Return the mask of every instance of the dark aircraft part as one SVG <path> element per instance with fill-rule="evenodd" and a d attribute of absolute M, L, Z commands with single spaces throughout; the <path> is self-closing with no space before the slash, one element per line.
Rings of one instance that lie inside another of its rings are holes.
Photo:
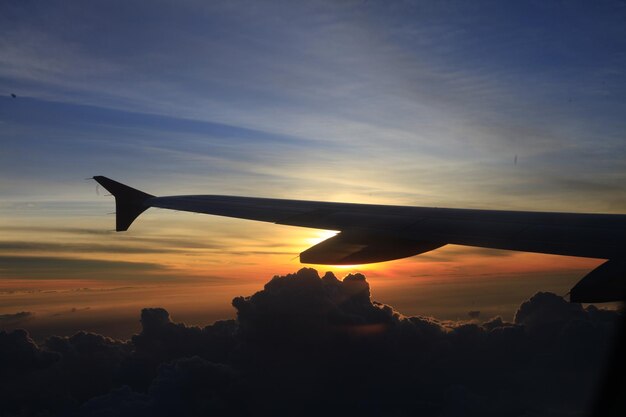
<path fill-rule="evenodd" d="M 570 301 L 581 303 L 592 303 L 622 301 L 626 300 L 626 260 L 616 259 L 612 259 L 599 266 L 578 282 L 570 291 Z"/>
<path fill-rule="evenodd" d="M 385 236 L 354 232 L 342 232 L 308 249 L 300 254 L 300 263 L 334 265 L 349 265 L 373 263 L 392 260 L 408 257 L 433 250 L 445 245 L 445 243 L 421 242 L 393 236 Z"/>
<path fill-rule="evenodd" d="M 208 214 L 320 229 L 342 231 L 341 235 L 302 253 L 301 260 L 305 262 L 332 264 L 349 264 L 384 261 L 410 256 L 437 248 L 445 243 L 468 246 L 616 260 L 626 258 L 626 215 L 510 211 L 376 205 L 215 195 L 191 195 L 155 197 L 101 176 L 93 177 L 117 198 L 117 231 L 126 230 L 136 217 L 148 207 Z M 586 284 L 586 279 L 573 290 L 574 297 L 588 298 L 589 294 L 581 289 L 589 285 L 595 288 L 596 283 Z M 622 289 L 621 283 L 612 281 L 601 286 L 615 287 Z"/>
<path fill-rule="evenodd" d="M 149 195 L 143 193 L 136 198 L 135 211 L 145 206 L 246 219 L 289 225 L 348 232 L 357 230 L 369 234 L 391 236 L 419 242 L 442 242 L 459 245 L 606 259 L 623 259 L 626 245 L 626 215 L 534 212 L 393 206 L 245 197 L 214 195 L 191 195 L 142 198 Z M 117 230 L 125 230 L 131 222 L 127 221 L 125 226 Z M 102 184 L 107 178 L 96 177 Z M 109 180 L 118 187 L 123 185 Z M 135 193 L 142 193 L 129 187 Z"/>
<path fill-rule="evenodd" d="M 96 176 L 92 177 L 115 197 L 116 205 L 116 231 L 126 231 L 135 219 L 148 208 L 151 206 L 147 204 L 148 200 L 154 197 L 154 196 L 135 189 L 105 177 L 101 176 Z"/>

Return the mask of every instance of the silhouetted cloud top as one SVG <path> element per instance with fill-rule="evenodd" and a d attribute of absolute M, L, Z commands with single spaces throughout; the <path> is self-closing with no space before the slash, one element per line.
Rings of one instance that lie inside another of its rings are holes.
<path fill-rule="evenodd" d="M 52 337 L 38 347 L 24 331 L 0 332 L 1 373 L 0 400 L 8 412 L 18 415 L 36 415 L 44 413 L 84 416 L 119 415 L 167 416 L 172 415 L 459 415 L 480 416 L 564 414 L 582 415 L 594 393 L 618 313 L 569 303 L 552 293 L 538 293 L 521 305 L 512 324 L 496 317 L 479 324 L 473 322 L 443 322 L 427 317 L 405 317 L 387 305 L 371 301 L 368 283 L 362 274 L 351 274 L 340 280 L 330 272 L 320 278 L 316 270 L 304 268 L 294 274 L 273 277 L 262 290 L 249 297 L 238 297 L 233 300 L 238 319 L 221 321 L 202 328 L 174 322 L 163 308 L 143 309 L 141 315 L 142 331 L 127 342 L 82 332 L 70 337 Z"/>
<path fill-rule="evenodd" d="M 19 329 L 8 333 L 4 331 L 0 331 L 0 368 L 3 374 L 10 375 L 25 371 L 29 371 L 46 368 L 59 359 L 59 355 L 55 353 L 40 349 L 24 330 Z"/>

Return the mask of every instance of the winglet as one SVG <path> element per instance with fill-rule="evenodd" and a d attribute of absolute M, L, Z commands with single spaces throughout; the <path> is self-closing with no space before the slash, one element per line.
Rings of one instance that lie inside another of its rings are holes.
<path fill-rule="evenodd" d="M 151 206 L 145 203 L 155 196 L 148 194 L 115 181 L 103 176 L 95 176 L 92 178 L 105 188 L 115 197 L 116 205 L 116 231 L 126 231 L 135 219 L 149 207 Z"/>

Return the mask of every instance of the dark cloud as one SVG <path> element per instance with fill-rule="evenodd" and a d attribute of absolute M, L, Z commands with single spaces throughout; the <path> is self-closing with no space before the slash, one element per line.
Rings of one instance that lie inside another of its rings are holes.
<path fill-rule="evenodd" d="M 22 253 L 44 252 L 67 253 L 121 253 L 126 254 L 159 253 L 168 253 L 182 251 L 174 249 L 143 246 L 138 247 L 127 245 L 106 245 L 89 243 L 81 244 L 71 243 L 73 244 L 64 243 L 64 244 L 49 242 L 4 241 L 0 243 L 0 250 L 5 252 Z"/>
<path fill-rule="evenodd" d="M 135 275 L 138 270 L 149 272 L 164 271 L 166 267 L 157 263 L 115 261 L 96 259 L 84 259 L 76 258 L 77 253 L 86 256 L 97 254 L 161 254 L 184 253 L 189 255 L 191 249 L 197 254 L 218 251 L 223 254 L 236 255 L 293 255 L 298 253 L 270 249 L 275 245 L 264 245 L 264 250 L 242 252 L 233 250 L 227 243 L 204 240 L 200 244 L 190 239 L 168 239 L 131 237 L 125 236 L 125 244 L 104 242 L 100 243 L 58 243 L 58 236 L 52 236 L 50 241 L 42 241 L 42 237 L 36 242 L 20 240 L 0 241 L 0 252 L 5 252 L 0 257 L 0 268 L 4 269 L 7 277 L 41 279 L 83 277 L 87 272 L 93 277 L 103 278 L 101 272 L 105 270 L 108 276 L 114 269 L 118 275 L 124 272 Z M 88 234 L 92 232 L 87 229 L 58 229 L 57 233 L 79 234 Z M 56 231 L 56 228 L 15 228 L 18 231 L 35 232 L 39 229 L 46 231 Z"/>
<path fill-rule="evenodd" d="M 87 307 L 79 308 L 74 307 L 68 310 L 52 314 L 53 317 L 57 317 L 62 316 L 69 313 L 70 314 L 76 313 L 78 312 L 90 310 L 90 307 Z"/>
<path fill-rule="evenodd" d="M 93 259 L 84 259 L 60 257 L 25 256 L 0 255 L 0 269 L 5 277 L 35 279 L 84 278 L 86 273 L 95 278 L 124 279 L 130 276 L 136 276 L 140 272 L 148 273 L 153 272 L 161 272 L 167 269 L 163 266 L 155 263 L 137 262 L 112 261 Z"/>
<path fill-rule="evenodd" d="M 61 227 L 52 227 L 36 225 L 24 226 L 2 225 L 4 226 L 0 226 L 0 230 L 12 232 L 21 232 L 48 233 L 56 234 L 61 233 L 66 233 L 82 235 L 110 235 L 114 233 L 113 231 L 108 231 L 100 229 L 79 228 L 73 227 L 69 227 L 65 228 Z"/>
<path fill-rule="evenodd" d="M 179 251 L 187 249 L 225 250 L 232 247 L 219 238 L 211 239 L 207 237 L 201 241 L 187 235 L 175 235 L 170 237 L 144 236 L 136 236 L 126 235 L 123 242 L 135 244 L 132 248 L 140 247 L 148 249 Z M 13 232 L 32 233 L 42 236 L 49 235 L 50 241 L 43 244 L 42 248 L 47 248 L 47 245 L 58 245 L 59 248 L 68 246 L 66 244 L 55 243 L 54 240 L 60 234 L 66 235 L 87 236 L 95 236 L 103 240 L 105 236 L 114 237 L 116 232 L 111 230 L 94 229 L 70 227 L 51 227 L 34 225 L 29 227 L 19 226 L 0 226 L 0 231 Z M 38 243 L 21 241 L 19 242 L 1 242 L 5 249 L 11 249 L 13 243 L 19 248 L 30 249 L 30 245 L 36 248 Z M 268 248 L 283 246 L 280 244 L 265 242 L 264 247 Z M 239 234 L 234 230 L 231 236 L 246 238 L 250 237 L 244 234 Z M 114 248 L 120 247 L 123 249 L 128 246 L 117 243 L 109 243 Z M 79 244 L 75 247 L 85 250 L 90 249 Z M 101 245 L 105 252 L 108 251 L 106 245 Z M 89 247 L 93 247 L 92 243 Z"/>
<path fill-rule="evenodd" d="M 470 319 L 478 319 L 480 316 L 481 312 L 477 310 L 473 310 L 468 312 L 468 315 Z"/>
<path fill-rule="evenodd" d="M 0 368 L 4 374 L 9 374 L 29 372 L 38 369 L 42 369 L 47 367 L 58 359 L 59 355 L 55 353 L 40 349 L 24 330 L 19 329 L 11 332 L 0 331 Z"/>
<path fill-rule="evenodd" d="M 203 328 L 171 322 L 167 311 L 160 308 L 142 309 L 141 318 L 142 329 L 141 333 L 132 337 L 131 342 L 134 348 L 133 355 L 127 359 L 121 372 L 121 379 L 136 389 L 145 390 L 156 375 L 160 364 L 182 357 L 200 356 L 216 362 L 227 363 L 229 355 L 236 343 L 236 324 L 234 320 L 220 321 Z"/>
<path fill-rule="evenodd" d="M 110 415 L 133 416 L 216 415 L 220 416 L 231 415 L 239 415 L 245 408 L 245 399 L 237 397 L 238 391 L 236 387 L 239 375 L 229 366 L 210 362 L 197 356 L 178 359 L 162 365 L 147 393 L 133 391 L 126 385 L 115 389 L 107 395 L 94 398 L 84 404 L 78 414 L 85 416 L 105 416 Z"/>
<path fill-rule="evenodd" d="M 128 415 L 138 416 L 201 415 L 438 415 L 445 416 L 584 415 L 594 395 L 619 313 L 570 303 L 553 294 L 540 292 L 521 305 L 512 324 L 497 317 L 482 323 L 443 322 L 427 317 L 405 317 L 389 306 L 371 301 L 369 285 L 362 274 L 350 274 L 340 281 L 330 272 L 320 278 L 316 270 L 304 268 L 294 274 L 273 277 L 257 294 L 232 300 L 238 317 L 201 328 L 174 322 L 163 308 L 145 308 L 141 314 L 142 331 L 125 342 L 83 332 L 70 337 L 50 337 L 40 348 L 22 331 L 0 334 L 2 358 L 21 358 L 8 365 L 14 377 L 2 403 L 16 415 L 59 414 L 68 413 L 81 416 Z"/>
<path fill-rule="evenodd" d="M 0 325 L 2 326 L 15 325 L 19 323 L 23 322 L 33 317 L 35 315 L 31 312 L 24 311 L 16 313 L 0 314 Z"/>
<path fill-rule="evenodd" d="M 64 394 L 64 390 L 50 378 L 50 371 L 60 360 L 62 356 L 58 353 L 39 348 L 24 330 L 15 330 L 11 332 L 0 331 L 0 415 L 40 415 L 48 410 L 55 412 L 70 404 L 69 400 Z"/>

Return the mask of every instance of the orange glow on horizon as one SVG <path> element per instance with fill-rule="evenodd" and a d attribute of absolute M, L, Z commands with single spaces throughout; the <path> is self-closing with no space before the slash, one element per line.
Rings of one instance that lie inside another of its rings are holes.
<path fill-rule="evenodd" d="M 134 326 L 141 308 L 161 306 L 169 310 L 177 319 L 196 324 L 207 324 L 213 320 L 233 317 L 232 299 L 237 296 L 249 296 L 260 290 L 274 275 L 285 275 L 306 267 L 317 269 L 320 276 L 330 270 L 340 279 L 351 273 L 363 273 L 368 279 L 373 299 L 391 305 L 403 314 L 423 314 L 446 318 L 463 317 L 468 309 L 482 309 L 488 314 L 511 315 L 520 302 L 539 290 L 551 290 L 563 295 L 575 282 L 602 262 L 601 260 L 483 249 L 448 245 L 434 251 L 408 258 L 372 264 L 334 266 L 301 264 L 298 255 L 308 248 L 338 234 L 333 231 L 279 225 L 218 217 L 160 211 L 146 213 L 128 233 L 109 232 L 111 217 L 89 217 L 73 219 L 71 226 L 59 227 L 56 218 L 12 219 L 10 225 L 5 222 L 0 241 L 5 243 L 0 285 L 0 315 L 27 311 L 33 314 L 26 324 L 40 323 L 43 329 L 48 323 L 75 323 L 67 330 L 86 329 L 127 337 L 134 330 L 118 328 L 122 315 Z M 109 320 L 106 329 L 94 325 Z"/>

